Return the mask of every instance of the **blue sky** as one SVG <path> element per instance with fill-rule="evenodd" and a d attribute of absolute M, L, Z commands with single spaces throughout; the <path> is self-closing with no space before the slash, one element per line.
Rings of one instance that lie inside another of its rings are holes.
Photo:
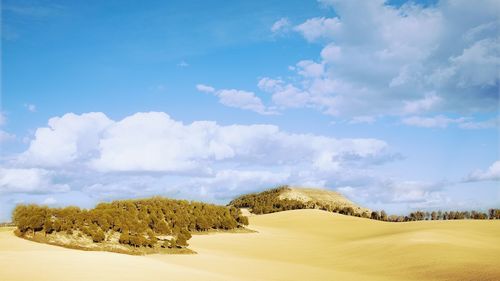
<path fill-rule="evenodd" d="M 60 206 L 72 204 L 88 207 L 102 200 L 159 195 L 224 203 L 236 195 L 281 184 L 311 185 L 340 191 L 361 205 L 400 214 L 414 209 L 486 209 L 500 204 L 499 119 L 499 70 L 500 59 L 498 3 L 490 0 L 478 6 L 469 1 L 323 1 L 150 1 L 147 5 L 132 1 L 2 1 L 2 63 L 0 195 L 0 220 L 8 220 L 14 204 L 31 202 Z"/>

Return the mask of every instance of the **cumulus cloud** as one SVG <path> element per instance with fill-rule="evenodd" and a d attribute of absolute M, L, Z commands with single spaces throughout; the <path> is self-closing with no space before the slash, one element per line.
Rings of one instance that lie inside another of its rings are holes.
<path fill-rule="evenodd" d="M 250 110 L 263 115 L 272 115 L 277 114 L 277 112 L 265 106 L 260 98 L 255 95 L 255 93 L 247 91 L 234 89 L 223 89 L 217 90 L 213 87 L 201 84 L 198 84 L 196 87 L 198 91 L 206 93 L 210 93 L 214 95 L 219 98 L 219 102 L 224 105 L 229 107 L 238 108 L 246 110 Z"/>
<path fill-rule="evenodd" d="M 334 18 L 316 17 L 307 20 L 303 23 L 294 27 L 294 30 L 301 33 L 308 41 L 312 42 L 321 39 L 332 39 L 339 31 L 341 27 L 341 22 L 338 18 Z"/>
<path fill-rule="evenodd" d="M 279 33 L 287 32 L 291 25 L 290 20 L 289 22 L 288 18 L 282 18 L 273 23 L 273 24 L 271 27 L 271 31 L 276 34 Z"/>
<path fill-rule="evenodd" d="M 187 125 L 172 119 L 166 114 L 161 112 L 135 113 L 119 121 L 110 120 L 102 113 L 89 113 L 80 115 L 70 114 L 50 119 L 47 127 L 37 129 L 35 136 L 27 150 L 20 155 L 18 162 L 25 165 L 61 167 L 70 164 L 84 165 L 100 171 L 112 171 L 185 172 L 196 170 L 203 174 L 210 172 L 203 168 L 216 161 L 234 161 L 241 163 L 266 165 L 291 164 L 301 161 L 324 168 L 333 165 L 346 155 L 357 155 L 360 159 L 375 156 L 381 156 L 386 153 L 387 143 L 376 139 L 338 139 L 321 136 L 294 134 L 284 132 L 274 125 L 244 125 L 221 126 L 214 122 L 206 121 L 198 121 Z"/>
<path fill-rule="evenodd" d="M 231 107 L 244 109 L 249 110 L 265 115 L 271 115 L 277 113 L 266 108 L 259 97 L 256 96 L 255 93 L 241 90 L 231 89 L 223 89 L 216 92 L 216 94 L 219 98 L 219 102 L 224 105 Z"/>
<path fill-rule="evenodd" d="M 68 113 L 61 117 L 57 117 L 51 118 L 48 122 L 48 127 L 38 128 L 35 133 L 35 137 L 31 142 L 27 151 L 21 154 L 18 161 L 27 165 L 47 167 L 56 166 L 61 166 L 78 160 L 91 158 L 100 139 L 100 135 L 107 126 L 111 125 L 112 121 L 107 116 L 102 113 L 89 113 L 78 115 L 72 113 Z"/>
<path fill-rule="evenodd" d="M 442 103 L 442 99 L 434 93 L 426 94 L 424 98 L 412 101 L 405 101 L 404 104 L 403 113 L 408 114 L 412 114 L 419 113 L 431 110 L 432 109 L 437 106 L 441 101 Z"/>
<path fill-rule="evenodd" d="M 45 193 L 62 192 L 70 190 L 69 186 L 66 184 L 62 184 L 54 183 L 53 178 L 54 173 L 50 171 L 36 168 L 28 169 L 4 168 L 0 168 L 0 193 L 12 192 L 35 193 Z"/>
<path fill-rule="evenodd" d="M 424 6 L 410 2 L 398 7 L 379 1 L 324 0 L 319 2 L 335 11 L 336 17 L 313 17 L 291 28 L 308 41 L 323 46 L 318 59 L 304 59 L 291 68 L 293 75 L 285 79 L 268 77 L 259 81 L 259 88 L 271 94 L 273 103 L 281 109 L 292 108 L 312 108 L 327 114 L 350 118 L 363 115 L 378 116 L 398 116 L 412 114 L 437 114 L 444 111 L 453 115 L 468 116 L 480 113 L 491 113 L 497 111 L 499 82 L 500 46 L 497 30 L 499 20 L 496 12 L 500 7 L 498 1 L 485 1 L 481 6 L 465 1 L 440 1 L 435 5 Z M 418 120 L 414 117 L 403 117 L 403 123 L 422 124 L 426 127 L 443 127 L 458 121 L 448 117 L 439 117 L 435 120 Z"/>
<path fill-rule="evenodd" d="M 446 128 L 451 124 L 460 123 L 464 122 L 465 118 L 449 118 L 443 115 L 439 115 L 432 117 L 423 117 L 417 116 L 407 117 L 402 119 L 402 123 L 407 125 L 426 128 Z"/>
<path fill-rule="evenodd" d="M 0 187 L 3 192 L 42 193 L 61 192 L 70 190 L 79 190 L 99 198 L 113 198 L 121 196 L 144 196 L 156 194 L 164 194 L 175 197 L 196 198 L 220 202 L 240 193 L 265 188 L 279 184 L 310 184 L 330 186 L 365 182 L 370 170 L 384 162 L 397 160 L 387 143 L 381 140 L 365 138 L 351 139 L 339 139 L 329 136 L 289 133 L 276 126 L 263 124 L 222 126 L 212 121 L 197 121 L 187 124 L 174 120 L 164 112 L 135 113 L 118 121 L 112 120 L 102 113 L 68 114 L 50 119 L 47 126 L 37 129 L 27 149 L 4 164 L 0 174 Z"/>
<path fill-rule="evenodd" d="M 53 205 L 57 203 L 57 200 L 55 198 L 51 197 L 49 197 L 45 198 L 42 202 L 42 204 L 47 205 Z"/>
<path fill-rule="evenodd" d="M 449 204 L 449 199 L 445 194 L 443 188 L 451 184 L 446 182 L 435 182 L 413 181 L 394 179 L 388 179 L 376 178 L 371 182 L 363 186 L 341 186 L 336 189 L 357 202 L 362 202 L 367 205 L 374 204 L 382 204 L 388 207 L 394 204 L 401 204 L 406 206 L 410 209 L 435 208 L 437 207 L 442 208 Z"/>
<path fill-rule="evenodd" d="M 201 92 L 207 93 L 211 93 L 215 92 L 215 88 L 212 87 L 207 85 L 201 84 L 197 84 L 196 87 L 197 90 Z"/>
<path fill-rule="evenodd" d="M 466 177 L 465 181 L 500 181 L 500 161 L 496 161 L 486 170 L 477 170 L 471 173 Z"/>

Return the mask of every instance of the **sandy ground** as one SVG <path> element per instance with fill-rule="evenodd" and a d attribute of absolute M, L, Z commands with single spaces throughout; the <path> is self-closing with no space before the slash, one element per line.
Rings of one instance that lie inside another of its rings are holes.
<path fill-rule="evenodd" d="M 194 236 L 190 241 L 192 249 L 200 253 L 196 255 L 167 255 L 133 256 L 112 253 L 78 251 L 27 241 L 16 237 L 9 231 L 0 231 L 0 280 L 145 280 L 226 280 L 500 280 L 500 221 L 439 221 L 404 223 L 389 223 L 339 215 L 317 210 L 297 210 L 250 217 L 250 227 L 259 233 L 231 233 Z"/>

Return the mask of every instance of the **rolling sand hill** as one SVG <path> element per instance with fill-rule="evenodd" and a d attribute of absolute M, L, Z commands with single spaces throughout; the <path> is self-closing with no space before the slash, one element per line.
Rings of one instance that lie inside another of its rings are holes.
<path fill-rule="evenodd" d="M 9 231 L 0 231 L 0 280 L 200 280 L 500 280 L 500 234 L 500 221 L 478 220 L 450 221 L 426 221 L 402 223 L 390 223 L 336 214 L 318 210 L 296 210 L 250 217 L 250 227 L 260 232 L 235 234 L 230 233 L 195 235 L 190 241 L 192 250 L 198 251 L 198 255 L 164 255 L 132 256 L 114 253 L 77 251 L 28 241 L 16 237 Z"/>
<path fill-rule="evenodd" d="M 282 211 L 298 209 L 319 209 L 358 216 L 370 217 L 371 210 L 359 206 L 346 198 L 340 193 L 324 189 L 315 188 L 295 187 L 285 185 L 270 189 L 261 192 L 242 195 L 232 200 L 228 205 L 240 208 L 248 208 L 249 211 L 255 214 L 264 214 Z"/>
<path fill-rule="evenodd" d="M 350 207 L 354 209 L 357 213 L 362 213 L 364 212 L 369 213 L 372 211 L 368 209 L 360 207 L 351 201 L 346 198 L 341 194 L 337 192 L 324 189 L 315 188 L 297 187 L 290 187 L 284 190 L 279 196 L 280 199 L 298 200 L 305 203 L 310 202 L 316 202 L 325 205 L 336 206 L 341 208 L 346 207 Z"/>

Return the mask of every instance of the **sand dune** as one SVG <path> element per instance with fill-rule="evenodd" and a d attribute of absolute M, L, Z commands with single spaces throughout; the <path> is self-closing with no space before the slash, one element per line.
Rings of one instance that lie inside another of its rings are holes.
<path fill-rule="evenodd" d="M 167 255 L 133 256 L 111 253 L 77 251 L 23 240 L 6 231 L 0 233 L 0 280 L 201 280 L 290 280 L 500 280 L 500 269 L 497 264 L 500 259 L 500 221 L 427 221 L 404 223 L 390 223 L 345 216 L 316 210 L 297 210 L 250 217 L 250 227 L 259 233 L 197 235 L 190 240 L 191 248 L 200 253 L 196 255 Z"/>

